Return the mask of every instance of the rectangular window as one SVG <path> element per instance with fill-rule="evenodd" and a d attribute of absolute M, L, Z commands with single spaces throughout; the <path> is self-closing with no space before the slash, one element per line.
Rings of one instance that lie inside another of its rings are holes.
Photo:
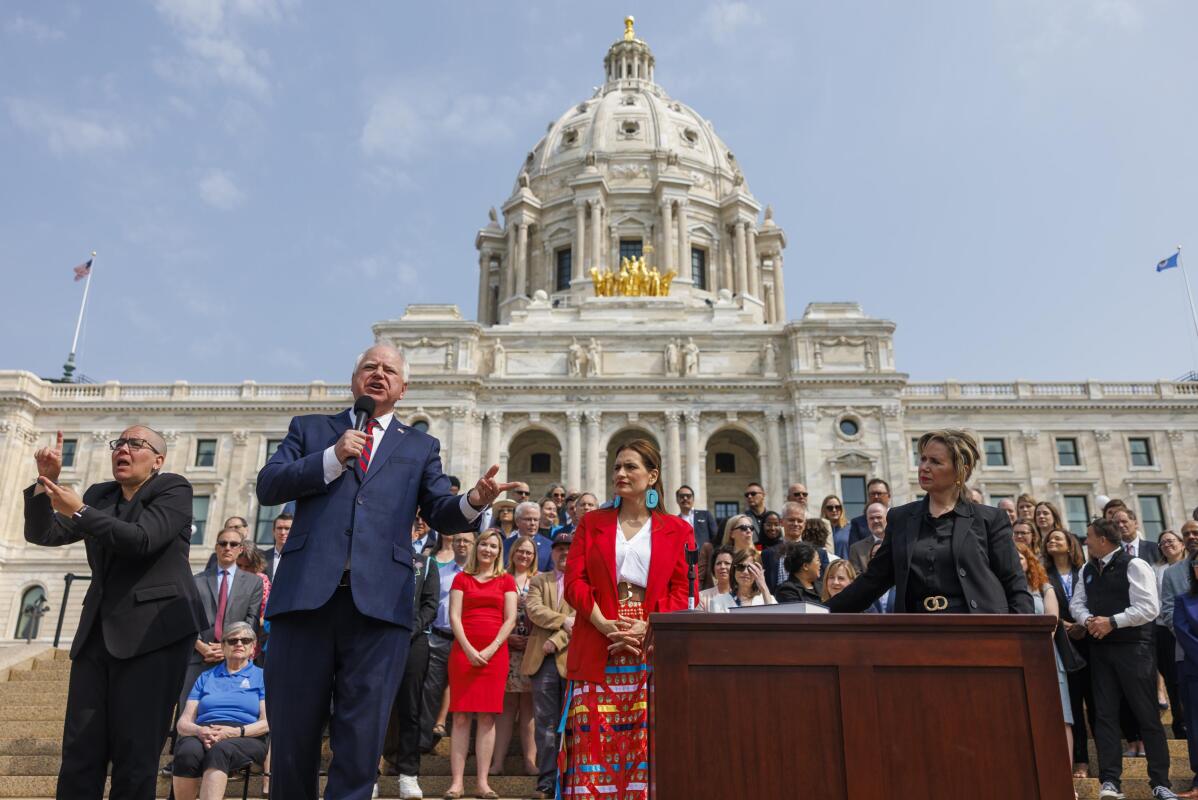
<path fill-rule="evenodd" d="M 556 251 L 556 282 L 555 280 L 556 291 L 564 291 L 569 290 L 572 276 L 572 251 L 568 248 Z"/>
<path fill-rule="evenodd" d="M 1064 500 L 1066 523 L 1068 530 L 1078 536 L 1084 536 L 1090 519 L 1089 501 L 1087 495 L 1065 495 Z"/>
<path fill-rule="evenodd" d="M 62 446 L 62 467 L 67 468 L 75 467 L 78 439 L 64 439 Z"/>
<path fill-rule="evenodd" d="M 1140 495 L 1138 499 L 1140 511 L 1140 523 L 1145 538 L 1155 541 L 1159 535 L 1166 527 L 1161 496 L 1157 495 Z"/>
<path fill-rule="evenodd" d="M 867 503 L 866 484 L 866 476 L 841 476 L 841 495 L 845 515 L 850 519 L 863 514 Z"/>
<path fill-rule="evenodd" d="M 269 462 L 283 441 L 282 439 L 268 439 L 266 444 L 265 459 L 263 463 Z"/>
<path fill-rule="evenodd" d="M 1058 438 L 1056 441 L 1058 465 L 1064 467 L 1071 467 L 1080 466 L 1080 460 L 1076 438 Z"/>
<path fill-rule="evenodd" d="M 1132 467 L 1150 467 L 1154 465 L 1149 438 L 1144 437 L 1133 437 L 1128 440 Z"/>
<path fill-rule="evenodd" d="M 204 541 L 204 536 L 209 509 L 210 498 L 207 496 L 193 496 L 193 516 L 192 525 L 193 527 L 191 541 L 191 545 L 203 545 Z"/>
<path fill-rule="evenodd" d="M 196 467 L 213 467 L 215 463 L 217 444 L 217 440 L 213 439 L 201 439 L 197 441 L 195 464 Z"/>
<path fill-rule="evenodd" d="M 536 474 L 548 474 L 551 470 L 551 455 L 548 453 L 532 453 L 530 459 L 530 472 Z"/>
<path fill-rule="evenodd" d="M 282 511 L 283 505 L 277 506 L 259 506 L 256 519 L 254 542 L 260 545 L 273 545 L 273 526 L 274 518 Z"/>
<path fill-rule="evenodd" d="M 995 467 L 1004 467 L 1008 466 L 1005 442 L 1004 438 L 986 438 L 983 440 L 985 455 L 985 460 L 986 466 Z"/>
<path fill-rule="evenodd" d="M 918 447 L 919 437 L 911 437 L 911 459 L 913 467 L 918 467 L 920 458 L 920 455 Z"/>
<path fill-rule="evenodd" d="M 707 286 L 707 271 L 706 262 L 707 254 L 705 250 L 698 248 L 691 248 L 691 279 L 695 288 L 706 290 Z"/>
<path fill-rule="evenodd" d="M 737 502 L 721 502 L 717 501 L 714 505 L 714 511 L 719 527 L 721 534 L 726 520 L 739 513 L 740 507 Z"/>
<path fill-rule="evenodd" d="M 621 239 L 619 245 L 621 264 L 624 258 L 640 258 L 643 254 L 643 243 L 641 239 Z"/>
<path fill-rule="evenodd" d="M 724 452 L 717 452 L 715 455 L 715 472 L 719 474 L 730 474 L 736 472 L 736 463 L 735 454 Z"/>

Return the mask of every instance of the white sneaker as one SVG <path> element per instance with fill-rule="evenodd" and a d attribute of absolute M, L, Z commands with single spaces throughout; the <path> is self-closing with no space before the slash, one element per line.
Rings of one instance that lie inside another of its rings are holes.
<path fill-rule="evenodd" d="M 421 800 L 424 796 L 418 782 L 418 777 L 409 775 L 399 775 L 399 797 L 403 800 Z"/>
<path fill-rule="evenodd" d="M 372 798 L 376 799 L 380 797 L 380 790 L 377 781 L 374 786 L 372 794 Z"/>
<path fill-rule="evenodd" d="M 1099 797 L 1105 800 L 1125 800 L 1125 796 L 1120 790 L 1118 785 L 1112 781 L 1102 782 Z"/>

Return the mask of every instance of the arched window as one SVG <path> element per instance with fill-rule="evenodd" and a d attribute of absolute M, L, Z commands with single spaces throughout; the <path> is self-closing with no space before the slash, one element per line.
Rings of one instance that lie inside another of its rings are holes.
<path fill-rule="evenodd" d="M 418 431 L 426 433 L 429 429 L 429 424 L 427 420 L 417 420 L 412 423 L 410 427 Z"/>
<path fill-rule="evenodd" d="M 49 607 L 45 600 L 46 596 L 45 589 L 39 585 L 35 585 L 28 588 L 22 595 L 19 615 L 14 638 L 29 640 L 36 639 L 39 633 L 41 618 Z"/>

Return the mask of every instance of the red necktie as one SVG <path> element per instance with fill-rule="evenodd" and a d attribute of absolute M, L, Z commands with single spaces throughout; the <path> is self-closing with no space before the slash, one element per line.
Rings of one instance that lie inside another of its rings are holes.
<path fill-rule="evenodd" d="M 228 598 L 227 571 L 221 569 L 220 574 L 219 596 L 214 629 L 216 640 L 221 641 L 223 637 L 224 620 Z"/>
<path fill-rule="evenodd" d="M 367 438 L 360 456 L 358 463 L 363 476 L 367 473 L 371 457 L 373 445 L 373 432 L 381 426 L 376 419 L 371 419 L 366 427 Z"/>

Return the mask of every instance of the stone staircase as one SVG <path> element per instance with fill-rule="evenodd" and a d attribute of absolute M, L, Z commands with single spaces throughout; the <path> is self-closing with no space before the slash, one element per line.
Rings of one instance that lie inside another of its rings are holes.
<path fill-rule="evenodd" d="M 70 663 L 64 650 L 46 649 L 33 658 L 0 672 L 0 798 L 23 798 L 31 800 L 54 797 L 61 752 L 61 738 Z M 449 784 L 449 739 L 443 739 L 433 752 L 422 758 L 420 783 L 427 798 L 440 798 Z M 521 775 L 522 762 L 515 741 L 505 761 L 505 775 L 491 777 L 491 786 L 504 798 L 523 798 L 535 789 L 535 779 Z M 1130 800 L 1151 797 L 1146 780 L 1146 759 L 1127 757 L 1124 761 L 1123 790 Z M 1169 740 L 1171 763 L 1170 775 L 1177 791 L 1189 789 L 1191 777 L 1185 740 Z M 1098 779 L 1075 779 L 1075 789 L 1082 800 L 1099 797 Z M 398 798 L 398 778 L 384 776 L 379 782 L 381 798 Z M 251 777 L 249 797 L 260 799 L 262 778 L 258 774 Z M 244 787 L 240 780 L 233 780 L 225 795 L 240 798 Z M 166 777 L 159 780 L 159 797 L 166 798 L 171 787 Z M 465 783 L 466 797 L 474 795 L 475 783 L 468 776 Z M 1091 773 L 1097 776 L 1097 759 L 1091 742 Z M 467 763 L 466 776 L 474 774 L 474 756 Z M 330 754 L 326 740 L 323 757 L 326 764 Z M 169 762 L 169 755 L 163 754 L 162 763 Z"/>

